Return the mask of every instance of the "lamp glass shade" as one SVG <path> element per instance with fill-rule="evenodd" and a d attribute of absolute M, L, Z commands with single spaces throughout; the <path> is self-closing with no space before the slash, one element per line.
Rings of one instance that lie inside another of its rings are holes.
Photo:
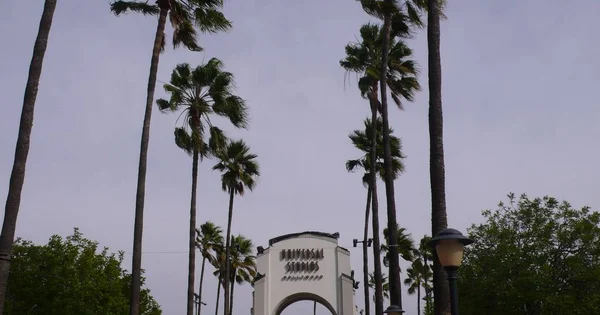
<path fill-rule="evenodd" d="M 460 241 L 452 239 L 447 239 L 441 240 L 436 244 L 436 251 L 440 262 L 443 267 L 459 267 L 462 262 L 464 249 L 464 245 Z"/>

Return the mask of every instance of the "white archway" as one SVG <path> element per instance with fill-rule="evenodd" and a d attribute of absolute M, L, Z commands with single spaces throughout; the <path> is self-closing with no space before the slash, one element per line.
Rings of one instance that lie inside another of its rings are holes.
<path fill-rule="evenodd" d="M 285 308 L 294 303 L 303 300 L 309 300 L 316 301 L 330 310 L 333 315 L 355 315 L 353 280 L 351 277 L 350 254 L 348 250 L 338 246 L 339 233 L 332 234 L 319 232 L 302 232 L 279 236 L 270 240 L 268 248 L 259 247 L 257 259 L 257 276 L 254 280 L 253 285 L 254 289 L 252 315 L 280 315 Z"/>

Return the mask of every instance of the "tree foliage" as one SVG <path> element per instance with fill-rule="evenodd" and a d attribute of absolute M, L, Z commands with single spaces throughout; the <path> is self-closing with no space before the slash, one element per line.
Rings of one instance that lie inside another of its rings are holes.
<path fill-rule="evenodd" d="M 130 274 L 121 268 L 124 252 L 110 253 L 108 248 L 98 249 L 98 243 L 85 238 L 76 227 L 73 234 L 65 238 L 55 235 L 51 237 L 46 245 L 36 245 L 31 241 L 17 239 L 13 248 L 8 290 L 5 310 L 7 315 L 46 315 L 50 314 L 73 315 L 127 314 L 129 310 L 129 302 Z M 158 304 L 150 295 L 149 290 L 145 289 L 141 291 L 141 304 L 140 315 L 158 315 L 162 313 Z"/>
<path fill-rule="evenodd" d="M 591 211 L 587 206 L 576 210 L 567 202 L 548 197 L 531 199 L 524 195 L 517 199 L 514 194 L 509 194 L 507 203 L 500 202 L 496 210 L 486 210 L 482 212 L 486 222 L 470 227 L 469 234 L 477 242 L 466 251 L 463 266 L 460 271 L 459 289 L 463 314 L 522 314 L 526 315 L 565 314 L 600 314 L 600 213 Z"/>

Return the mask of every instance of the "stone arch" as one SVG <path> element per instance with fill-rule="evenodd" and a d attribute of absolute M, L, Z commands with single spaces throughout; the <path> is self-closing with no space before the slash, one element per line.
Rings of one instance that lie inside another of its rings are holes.
<path fill-rule="evenodd" d="M 279 315 L 289 306 L 297 302 L 301 301 L 305 301 L 305 300 L 318 302 L 330 311 L 332 315 L 338 315 L 336 312 L 334 307 L 326 300 L 320 296 L 312 293 L 306 292 L 299 292 L 301 293 L 296 293 L 289 296 L 285 298 L 277 304 L 273 315 Z"/>
<path fill-rule="evenodd" d="M 261 246 L 257 247 L 257 275 L 253 281 L 253 305 L 251 315 L 280 315 L 285 308 L 298 301 L 307 300 L 318 302 L 326 308 L 334 315 L 353 315 L 357 313 L 354 301 L 354 281 L 350 263 L 350 251 L 338 245 L 339 233 L 333 234 L 311 231 L 283 235 L 270 240 L 268 249 Z"/>

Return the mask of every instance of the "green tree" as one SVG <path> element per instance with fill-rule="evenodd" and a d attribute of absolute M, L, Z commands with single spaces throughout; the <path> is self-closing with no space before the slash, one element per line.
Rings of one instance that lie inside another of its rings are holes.
<path fill-rule="evenodd" d="M 428 303 L 432 302 L 431 301 L 431 292 L 433 288 L 432 285 L 433 267 L 432 265 L 434 257 L 432 248 L 427 244 L 431 240 L 431 236 L 425 235 L 420 241 L 418 249 L 415 250 L 415 260 L 420 260 L 422 264 L 421 265 L 423 269 L 421 271 L 422 276 L 423 286 L 422 286 L 425 291 L 425 295 L 424 300 L 427 302 L 425 308 L 425 312 L 427 312 Z"/>
<path fill-rule="evenodd" d="M 215 315 L 218 315 L 220 297 L 221 295 L 221 289 L 224 285 L 225 261 L 225 251 L 224 246 L 220 248 L 217 248 L 216 253 L 216 259 L 213 264 L 214 269 L 213 275 L 217 277 L 217 288 L 215 308 Z"/>
<path fill-rule="evenodd" d="M 198 165 L 200 160 L 215 153 L 225 142 L 225 136 L 222 130 L 212 124 L 212 116 L 219 116 L 226 119 L 237 128 L 247 128 L 247 109 L 243 100 L 232 93 L 234 84 L 232 74 L 223 70 L 223 62 L 213 57 L 206 64 L 199 66 L 192 70 L 189 64 L 183 63 L 176 66 L 171 75 L 170 83 L 164 85 L 165 91 L 170 94 L 169 100 L 163 99 L 158 99 L 157 104 L 161 112 L 175 112 L 180 111 L 184 114 L 183 126 L 176 128 L 174 133 L 176 145 L 192 156 L 192 183 L 190 205 L 189 238 L 188 291 L 188 302 L 193 302 L 195 271 L 196 219 L 196 202 L 198 174 Z"/>
<path fill-rule="evenodd" d="M 410 267 L 406 269 L 407 277 L 404 281 L 404 285 L 408 286 L 408 294 L 412 295 L 416 293 L 417 295 L 417 315 L 421 314 L 421 290 L 425 289 L 426 292 L 428 288 L 428 279 L 431 275 L 430 269 L 425 265 L 424 265 L 422 260 L 416 256 L 412 263 Z"/>
<path fill-rule="evenodd" d="M 384 299 L 389 299 L 389 285 L 388 278 L 385 273 L 383 273 L 380 279 L 381 279 L 382 285 L 382 295 Z M 369 273 L 369 287 L 374 288 L 376 285 L 377 280 L 374 274 L 375 273 Z M 376 298 L 375 294 L 373 297 L 373 301 L 375 302 Z"/>
<path fill-rule="evenodd" d="M 242 285 L 245 283 L 251 283 L 256 275 L 256 258 L 253 254 L 253 244 L 251 240 L 240 235 L 231 238 L 231 247 L 230 268 L 231 272 L 230 281 L 230 295 L 229 308 L 230 314 L 233 314 L 234 290 L 235 284 Z"/>
<path fill-rule="evenodd" d="M 229 288 L 231 271 L 231 246 L 230 242 L 231 238 L 231 231 L 233 212 L 234 196 L 237 195 L 243 196 L 247 189 L 251 191 L 255 188 L 257 178 L 260 176 L 259 165 L 256 159 L 258 156 L 250 152 L 250 149 L 243 140 L 228 141 L 226 147 L 216 152 L 216 158 L 220 161 L 212 168 L 221 172 L 222 191 L 229 193 L 229 200 L 228 223 L 226 235 L 225 256 L 224 290 L 225 306 L 225 315 L 232 315 L 229 308 L 230 292 Z"/>
<path fill-rule="evenodd" d="M 592 211 L 587 206 L 576 210 L 567 201 L 560 202 L 553 197 L 529 198 L 524 195 L 517 199 L 514 194 L 509 194 L 508 202 L 499 204 L 497 209 L 483 211 L 484 223 L 472 225 L 469 231 L 470 237 L 476 240 L 475 244 L 467 248 L 459 274 L 460 307 L 463 314 L 509 314 L 538 315 L 571 314 L 575 315 L 600 314 L 600 228 L 600 213 Z"/>
<path fill-rule="evenodd" d="M 119 0 L 111 3 L 110 8 L 111 12 L 118 16 L 125 13 L 139 13 L 158 17 L 157 26 L 153 44 L 143 121 L 137 182 L 132 265 L 132 286 L 130 315 L 139 315 L 139 297 L 141 270 L 141 263 L 143 220 L 147 158 L 152 110 L 160 53 L 164 50 L 165 42 L 165 37 L 164 33 L 167 17 L 173 28 L 172 42 L 174 47 L 183 46 L 193 51 L 203 50 L 197 43 L 195 26 L 202 32 L 214 33 L 220 31 L 227 31 L 232 25 L 219 10 L 223 7 L 223 0 L 156 0 L 153 5 L 146 1 L 127 1 Z M 187 308 L 187 315 L 193 315 L 193 278 L 191 284 L 191 292 L 188 283 Z"/>
<path fill-rule="evenodd" d="M 199 300 L 202 301 L 202 293 L 205 270 L 205 266 L 207 259 L 210 264 L 214 264 L 217 258 L 218 249 L 222 248 L 224 242 L 221 228 L 212 222 L 207 221 L 197 229 L 196 245 L 200 251 L 202 256 L 202 262 L 200 280 L 198 292 Z M 202 303 L 198 304 L 198 315 L 200 315 Z"/>
<path fill-rule="evenodd" d="M 377 69 L 379 74 L 374 80 L 378 78 L 380 82 L 385 82 L 390 76 L 395 77 L 395 81 L 402 83 L 398 86 L 380 84 L 381 99 L 380 110 L 384 127 L 383 131 L 384 153 L 384 168 L 388 171 L 385 180 L 387 215 L 391 241 L 390 252 L 391 250 L 389 269 L 391 290 L 392 294 L 391 303 L 402 307 L 401 285 L 399 260 L 394 243 L 397 237 L 395 227 L 397 223 L 396 214 L 394 180 L 391 174 L 392 163 L 388 106 L 388 86 L 394 101 L 402 110 L 401 96 L 411 102 L 413 93 L 420 89 L 415 73 L 401 69 L 395 76 L 394 69 L 388 66 L 393 57 L 394 39 L 410 36 L 412 26 L 422 26 L 420 16 L 423 6 L 423 0 L 400 1 L 396 0 L 361 0 L 362 8 L 370 15 L 383 20 L 383 27 L 380 34 L 380 51 Z M 409 81 L 401 82 L 404 77 L 409 77 Z M 399 90 L 405 92 L 399 94 L 394 91 Z"/>
<path fill-rule="evenodd" d="M 371 152 L 371 142 L 373 130 L 371 121 L 367 118 L 364 122 L 365 130 L 356 130 L 351 133 L 349 137 L 354 147 L 360 150 L 364 154 L 360 158 L 346 161 L 346 169 L 350 172 L 354 172 L 358 170 L 364 172 L 362 180 L 367 189 L 367 196 L 363 240 L 363 266 L 364 284 L 369 282 L 368 254 L 367 250 L 368 244 L 369 218 L 372 195 L 369 183 L 370 177 L 370 161 L 369 152 Z M 382 158 L 383 154 L 382 139 L 382 123 L 379 118 L 376 123 L 377 129 L 376 141 L 377 163 L 376 168 L 381 179 L 383 179 L 383 162 Z M 401 151 L 401 143 L 399 138 L 392 136 L 393 150 L 396 176 L 404 170 L 404 166 L 402 160 L 404 156 Z M 370 315 L 370 299 L 369 286 L 364 285 L 365 309 L 365 315 Z M 379 252 L 379 248 L 375 249 Z"/>
<path fill-rule="evenodd" d="M 362 41 L 358 43 L 351 43 L 346 46 L 346 58 L 340 61 L 340 65 L 348 71 L 357 73 L 361 76 L 358 83 L 362 96 L 368 99 L 371 109 L 371 121 L 376 122 L 378 110 L 382 112 L 384 155 L 384 167 L 388 170 L 389 178 L 385 177 L 386 190 L 388 221 L 396 222 L 395 209 L 393 195 L 393 185 L 388 182 L 393 179 L 391 149 L 389 126 L 387 119 L 387 108 L 379 101 L 378 86 L 387 98 L 387 88 L 389 87 L 391 96 L 398 107 L 402 109 L 402 99 L 413 101 L 415 91 L 421 90 L 417 77 L 418 72 L 415 62 L 410 59 L 412 51 L 403 41 L 396 38 L 389 38 L 389 30 L 387 34 L 379 25 L 369 23 L 362 26 L 360 32 Z M 393 264 L 390 268 L 392 288 L 392 292 L 399 292 L 399 271 L 392 268 Z M 383 312 L 382 300 L 380 299 L 375 303 L 377 315 Z M 373 207 L 373 216 L 378 218 L 378 202 Z M 373 152 L 371 158 L 374 167 L 377 153 Z M 401 306 L 394 296 L 392 302 Z M 384 50 L 386 58 L 382 58 Z M 376 275 L 381 271 L 375 270 Z M 380 84 L 383 80 L 387 84 Z M 372 181 L 375 181 L 374 173 Z M 396 283 L 398 290 L 394 287 Z M 390 247 L 394 251 L 395 247 Z M 384 95 L 381 96 L 384 101 Z M 386 45 L 382 44 L 387 41 Z"/>
<path fill-rule="evenodd" d="M 57 1 L 55 0 L 46 0 L 44 6 L 40 22 L 37 36 L 34 44 L 33 55 L 30 64 L 28 77 L 25 90 L 12 170 L 9 182 L 8 192 L 5 207 L 4 217 L 0 239 L 0 315 L 3 315 L 3 310 L 9 278 L 10 266 L 11 262 L 8 258 L 10 257 L 15 235 L 17 219 L 21 200 L 21 195 L 24 183 L 26 166 L 30 145 L 30 138 L 33 126 L 34 112 L 41 73 L 54 13 Z"/>
<path fill-rule="evenodd" d="M 64 238 L 57 235 L 52 236 L 46 245 L 36 245 L 28 240 L 18 239 L 13 246 L 11 274 L 5 308 L 5 314 L 26 315 L 49 315 L 53 314 L 70 315 L 127 314 L 129 307 L 129 294 L 131 275 L 121 268 L 124 253 L 110 254 L 108 248 L 99 249 L 97 242 L 84 238 L 81 232 L 75 227 L 73 234 Z M 160 308 L 147 289 L 142 289 L 141 294 L 141 314 L 150 315 L 158 315 L 162 313 Z"/>
<path fill-rule="evenodd" d="M 404 260 L 408 262 L 412 262 L 414 258 L 414 254 L 415 250 L 414 246 L 414 242 L 410 234 L 406 232 L 406 229 L 397 225 L 396 226 L 396 232 L 397 238 L 396 242 L 397 249 L 396 251 L 400 257 Z M 388 266 L 391 260 L 390 239 L 389 240 L 390 235 L 389 231 L 386 227 L 383 232 L 385 241 L 385 245 L 382 245 L 382 251 L 384 254 L 384 265 Z"/>

